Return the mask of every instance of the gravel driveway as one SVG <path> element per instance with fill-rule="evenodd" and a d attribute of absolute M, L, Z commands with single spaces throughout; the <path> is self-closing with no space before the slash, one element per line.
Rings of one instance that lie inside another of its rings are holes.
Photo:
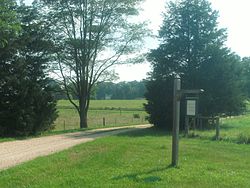
<path fill-rule="evenodd" d="M 139 125 L 137 126 L 129 126 L 123 127 L 109 128 L 80 132 L 63 134 L 59 135 L 41 137 L 24 140 L 7 142 L 0 143 L 0 170 L 6 169 L 8 168 L 40 156 L 45 156 L 56 152 L 61 151 L 81 143 L 89 142 L 101 137 L 113 135 L 134 130 L 150 127 L 152 125 Z"/>

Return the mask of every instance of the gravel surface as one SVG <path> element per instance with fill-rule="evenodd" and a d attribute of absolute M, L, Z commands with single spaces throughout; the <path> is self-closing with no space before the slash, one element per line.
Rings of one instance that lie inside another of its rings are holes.
<path fill-rule="evenodd" d="M 0 170 L 6 169 L 8 168 L 40 156 L 45 156 L 56 152 L 61 151 L 81 143 L 89 142 L 101 137 L 113 135 L 134 130 L 150 127 L 152 125 L 140 125 L 136 126 L 129 126 L 123 127 L 109 128 L 94 130 L 80 132 L 63 134 L 59 135 L 41 137 L 24 140 L 13 141 L 0 143 Z"/>

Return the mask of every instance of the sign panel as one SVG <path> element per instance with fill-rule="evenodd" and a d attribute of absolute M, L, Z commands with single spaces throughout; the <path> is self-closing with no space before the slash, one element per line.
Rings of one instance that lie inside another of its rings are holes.
<path fill-rule="evenodd" d="M 187 115 L 191 116 L 195 116 L 196 114 L 196 100 L 187 100 Z"/>

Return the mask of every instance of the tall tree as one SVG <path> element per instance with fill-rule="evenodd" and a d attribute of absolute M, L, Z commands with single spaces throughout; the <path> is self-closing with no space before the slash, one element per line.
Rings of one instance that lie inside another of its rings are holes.
<path fill-rule="evenodd" d="M 149 103 L 145 106 L 150 116 L 150 121 L 158 126 L 171 129 L 172 125 L 172 88 L 169 86 L 173 84 L 173 76 L 177 74 L 181 76 L 182 80 L 182 87 L 186 89 L 197 89 L 201 88 L 205 90 L 205 94 L 201 96 L 200 105 L 200 111 L 205 115 L 216 115 L 222 113 L 240 112 L 244 106 L 242 92 L 240 92 L 240 82 L 237 76 L 241 72 L 239 65 L 240 59 L 223 45 L 226 40 L 226 30 L 218 28 L 218 12 L 213 10 L 208 0 L 181 0 L 174 2 L 172 1 L 167 4 L 167 11 L 164 15 L 164 21 L 159 33 L 159 38 L 161 39 L 161 43 L 158 49 L 152 50 L 148 58 L 151 62 L 153 67 L 153 71 L 148 82 L 146 97 Z M 165 90 L 169 94 L 165 94 L 165 98 L 161 98 L 165 108 L 161 108 L 158 101 L 160 96 L 160 92 Z M 158 109 L 159 113 L 155 113 L 152 109 Z M 167 89 L 162 89 L 166 87 L 170 87 Z M 162 83 L 161 87 L 158 83 Z"/>
<path fill-rule="evenodd" d="M 55 60 L 59 68 L 64 84 L 65 89 L 69 100 L 77 110 L 79 114 L 81 128 L 87 127 L 87 114 L 89 106 L 89 102 L 92 88 L 99 81 L 111 80 L 114 76 L 110 68 L 118 64 L 134 61 L 142 59 L 136 55 L 136 58 L 126 59 L 126 55 L 130 54 L 140 47 L 143 36 L 148 35 L 144 28 L 145 23 L 136 24 L 132 18 L 138 14 L 138 6 L 143 0 L 57 0 L 42 0 L 44 13 L 48 16 L 46 18 L 51 29 L 52 37 L 56 51 Z M 78 102 L 74 101 L 69 93 L 73 93 L 78 98 Z"/>
<path fill-rule="evenodd" d="M 18 18 L 20 22 L 21 29 L 18 35 L 9 39 L 10 42 L 6 43 L 5 47 L 1 49 L 0 54 L 0 123 L 0 135 L 16 136 L 36 134 L 54 127 L 53 122 L 57 118 L 56 107 L 56 101 L 53 99 L 51 90 L 47 76 L 45 73 L 46 66 L 48 61 L 48 50 L 51 45 L 46 37 L 46 32 L 42 29 L 44 24 L 39 21 L 39 15 L 37 11 L 34 7 L 27 7 L 22 5 L 14 9 L 17 13 Z"/>

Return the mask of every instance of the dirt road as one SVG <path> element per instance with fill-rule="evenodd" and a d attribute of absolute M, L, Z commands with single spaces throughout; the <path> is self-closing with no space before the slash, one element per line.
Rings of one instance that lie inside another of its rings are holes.
<path fill-rule="evenodd" d="M 0 170 L 6 169 L 8 168 L 40 156 L 45 156 L 56 152 L 61 151 L 81 143 L 83 143 L 95 140 L 97 138 L 113 135 L 134 130 L 150 127 L 152 125 L 140 125 L 136 126 L 131 126 L 111 128 L 102 129 L 86 131 L 82 132 L 70 133 L 58 135 L 35 138 L 25 140 L 17 141 L 6 142 L 0 143 Z"/>

